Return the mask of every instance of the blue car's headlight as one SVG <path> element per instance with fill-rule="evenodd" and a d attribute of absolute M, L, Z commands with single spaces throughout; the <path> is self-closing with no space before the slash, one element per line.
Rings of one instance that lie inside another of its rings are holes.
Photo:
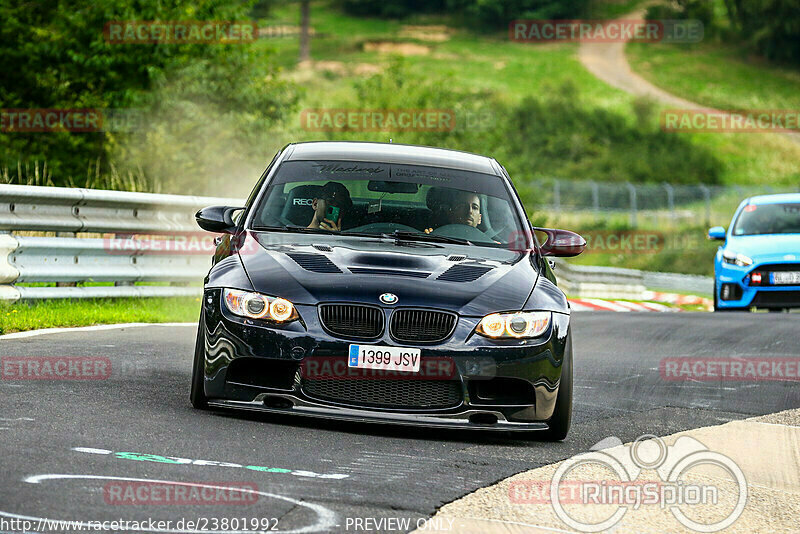
<path fill-rule="evenodd" d="M 753 264 L 753 260 L 747 256 L 730 251 L 724 251 L 722 256 L 724 262 L 730 264 L 734 264 L 738 266 L 745 267 Z"/>
<path fill-rule="evenodd" d="M 491 314 L 483 318 L 475 331 L 480 335 L 496 339 L 509 338 L 535 338 L 546 332 L 550 324 L 552 316 L 551 312 L 515 312 L 513 313 L 499 313 Z"/>
<path fill-rule="evenodd" d="M 253 319 L 264 319 L 282 323 L 286 323 L 299 318 L 296 310 L 292 303 L 285 299 L 267 296 L 257 293 L 225 288 L 223 292 L 223 301 L 227 309 L 234 314 Z"/>

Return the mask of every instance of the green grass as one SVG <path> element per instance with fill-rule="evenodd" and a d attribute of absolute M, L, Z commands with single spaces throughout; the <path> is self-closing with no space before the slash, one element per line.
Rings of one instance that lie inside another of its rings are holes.
<path fill-rule="evenodd" d="M 0 334 L 44 328 L 85 326 L 89 325 L 140 322 L 150 323 L 173 322 L 194 322 L 199 318 L 200 298 L 128 298 L 110 299 L 56 300 L 32 302 L 20 302 L 12 304 L 0 303 Z"/>
<path fill-rule="evenodd" d="M 284 67 L 283 75 L 303 88 L 298 110 L 314 108 L 363 108 L 355 86 L 368 75 L 356 71 L 365 64 L 375 69 L 387 69 L 392 56 L 364 50 L 365 43 L 377 41 L 423 45 L 429 48 L 428 54 L 407 56 L 405 60 L 410 77 L 426 80 L 447 80 L 448 86 L 471 92 L 490 91 L 498 103 L 513 105 L 528 97 L 544 98 L 558 92 L 565 82 L 570 82 L 580 90 L 580 101 L 575 104 L 587 110 L 598 109 L 609 111 L 634 124 L 638 121 L 634 109 L 635 97 L 607 85 L 588 73 L 577 59 L 577 45 L 572 43 L 527 44 L 510 42 L 505 31 L 492 34 L 478 34 L 453 23 L 450 27 L 450 39 L 441 42 L 427 41 L 402 35 L 405 24 L 448 24 L 447 16 L 417 17 L 404 21 L 351 17 L 338 12 L 328 1 L 319 1 L 312 4 L 311 23 L 317 34 L 310 43 L 314 62 L 327 62 L 327 69 L 319 65 L 312 69 L 296 70 L 298 38 L 263 39 L 255 45 L 277 50 L 276 60 Z M 740 86 L 722 94 L 739 95 L 730 102 L 745 102 L 799 109 L 798 74 L 765 65 L 742 63 L 741 68 L 731 69 L 716 66 L 717 57 L 711 52 L 693 52 L 686 68 L 680 64 L 686 53 L 685 49 L 647 44 L 628 47 L 636 69 L 652 50 L 656 62 L 666 62 L 652 70 L 665 79 L 664 84 L 697 87 L 708 72 L 722 76 L 719 83 L 728 80 Z M 720 184 L 748 184 L 791 185 L 800 181 L 800 145 L 775 134 L 676 133 L 697 149 L 709 151 L 721 161 Z M 298 114 L 273 136 L 276 148 L 286 142 L 325 139 L 325 133 L 303 131 Z M 298 24 L 299 10 L 294 3 L 275 7 L 269 19 L 261 20 L 261 24 Z M 637 6 L 637 1 L 606 2 L 594 16 L 598 18 L 623 15 Z M 365 133 L 363 139 L 403 142 L 408 136 L 401 132 Z M 502 147 L 494 147 L 488 139 L 483 152 L 502 156 Z M 601 172 L 595 172 L 586 179 L 607 180 Z M 733 61 L 729 50 L 721 55 L 727 65 Z M 663 182 L 681 182 L 680 177 L 663 176 Z M 692 98 L 694 88 L 683 95 Z"/>
<path fill-rule="evenodd" d="M 626 54 L 633 69 L 650 82 L 676 95 L 701 104 L 725 110 L 764 109 L 800 109 L 800 72 L 772 65 L 762 60 L 748 58 L 742 50 L 736 47 L 716 44 L 681 45 L 632 43 L 626 47 Z"/>

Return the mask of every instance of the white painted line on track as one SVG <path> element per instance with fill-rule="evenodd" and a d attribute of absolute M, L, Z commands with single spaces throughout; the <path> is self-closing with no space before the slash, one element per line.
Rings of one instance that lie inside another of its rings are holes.
<path fill-rule="evenodd" d="M 67 474 L 44 474 L 26 477 L 23 482 L 37 484 L 49 480 L 79 479 L 88 480 L 109 480 L 150 483 L 217 489 L 222 488 L 231 489 L 245 493 L 249 493 L 285 501 L 292 504 L 296 507 L 304 507 L 316 513 L 317 517 L 316 523 L 299 529 L 280 531 L 286 534 L 327 531 L 336 525 L 337 516 L 333 511 L 321 505 L 291 498 L 286 496 L 243 488 L 231 488 L 220 485 L 182 482 L 176 481 L 126 477 Z M 177 533 L 184 534 L 229 534 L 229 530 L 222 531 L 179 529 L 138 528 L 143 532 Z M 38 522 L 43 525 L 48 522 L 69 521 L 23 515 L 0 511 L 0 516 Z M 71 521 L 73 527 L 91 529 L 91 522 Z M 259 530 L 236 530 L 237 534 L 256 533 L 263 532 L 263 528 Z"/>
<path fill-rule="evenodd" d="M 175 327 L 196 327 L 197 323 L 192 322 L 190 323 L 131 323 L 109 324 L 80 327 L 58 328 L 52 328 L 26 331 L 0 335 L 0 340 L 5 339 L 16 339 L 49 334 L 107 330 L 123 328 L 143 327 L 152 326 Z"/>

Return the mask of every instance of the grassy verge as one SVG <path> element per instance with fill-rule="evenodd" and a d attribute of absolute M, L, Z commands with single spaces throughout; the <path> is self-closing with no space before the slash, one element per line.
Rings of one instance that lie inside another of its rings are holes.
<path fill-rule="evenodd" d="M 650 82 L 676 95 L 701 104 L 722 109 L 800 109 L 800 72 L 769 64 L 761 60 L 749 59 L 741 49 L 731 46 L 708 44 L 686 46 L 646 43 L 631 43 L 626 48 L 626 54 L 633 69 Z"/>
<path fill-rule="evenodd" d="M 0 334 L 46 328 L 85 326 L 89 325 L 137 322 L 194 322 L 199 318 L 200 298 L 133 298 L 42 301 L 28 303 L 0 304 Z"/>

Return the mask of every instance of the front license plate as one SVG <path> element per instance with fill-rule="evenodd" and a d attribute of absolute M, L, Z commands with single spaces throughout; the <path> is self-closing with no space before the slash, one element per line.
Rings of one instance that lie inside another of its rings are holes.
<path fill-rule="evenodd" d="M 772 280 L 772 284 L 781 285 L 800 285 L 800 272 L 794 271 L 789 271 L 785 272 L 771 272 Z"/>
<path fill-rule="evenodd" d="M 421 350 L 416 348 L 408 348 L 351 344 L 349 348 L 348 367 L 413 372 L 420 372 L 420 356 Z"/>

